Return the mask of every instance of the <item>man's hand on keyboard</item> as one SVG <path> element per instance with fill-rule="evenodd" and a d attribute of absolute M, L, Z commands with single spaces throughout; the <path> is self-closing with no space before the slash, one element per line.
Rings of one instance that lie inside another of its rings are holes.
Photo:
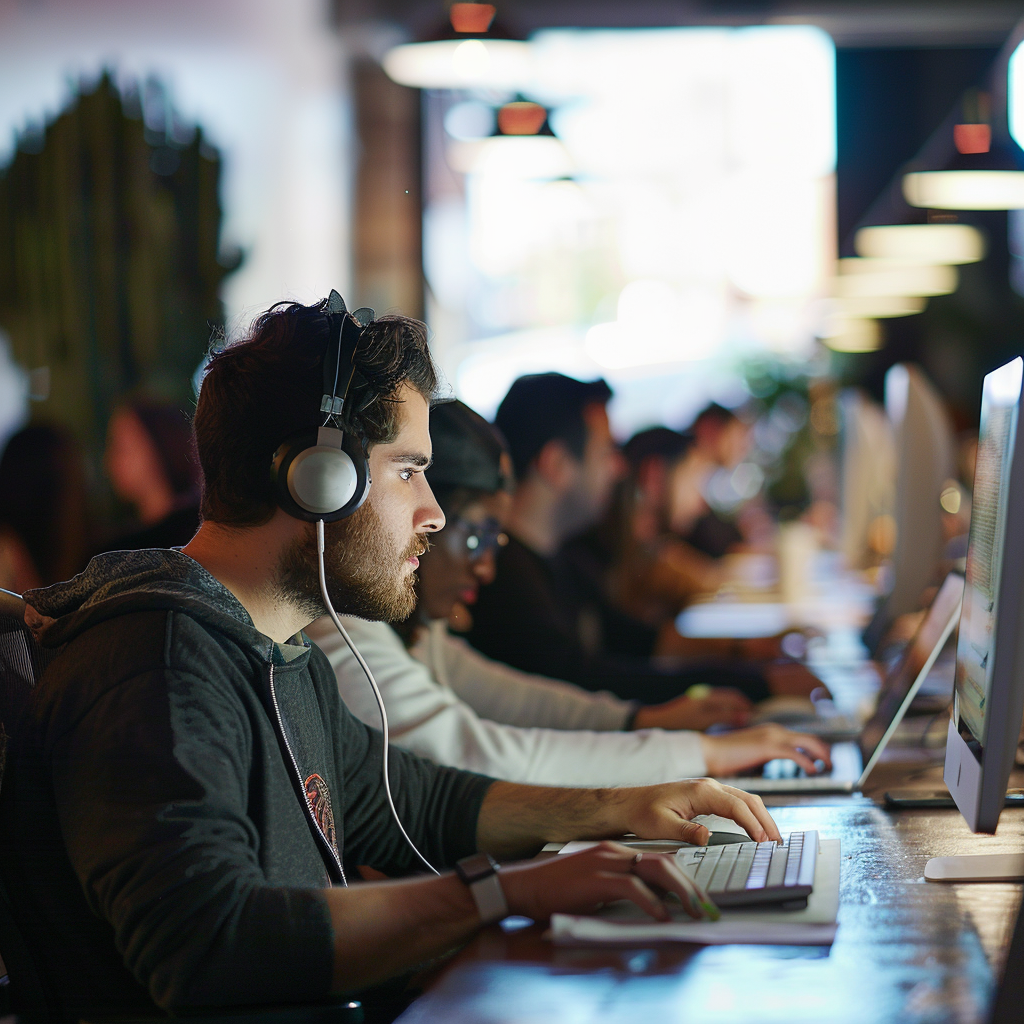
<path fill-rule="evenodd" d="M 761 766 L 768 761 L 778 758 L 792 759 L 810 774 L 818 774 L 814 761 L 819 760 L 831 767 L 829 746 L 817 737 L 792 731 L 775 724 L 768 724 L 721 735 L 700 737 L 708 773 L 718 776 L 730 776 L 742 771 Z"/>
<path fill-rule="evenodd" d="M 717 919 L 718 911 L 705 892 L 681 870 L 672 854 L 641 853 L 612 841 L 605 841 L 581 852 L 553 857 L 541 862 L 533 861 L 501 868 L 499 876 L 508 905 L 513 911 L 538 920 L 545 920 L 553 913 L 592 913 L 605 903 L 627 899 L 657 920 L 667 921 L 671 916 L 661 897 L 674 892 L 689 916 L 698 919 L 704 916 Z"/>
<path fill-rule="evenodd" d="M 619 834 L 635 833 L 641 839 L 677 839 L 700 845 L 706 845 L 710 834 L 707 828 L 690 820 L 699 814 L 715 814 L 730 818 L 742 827 L 754 841 L 781 840 L 779 830 L 759 797 L 705 778 L 653 786 L 605 790 L 608 810 L 614 817 Z"/>

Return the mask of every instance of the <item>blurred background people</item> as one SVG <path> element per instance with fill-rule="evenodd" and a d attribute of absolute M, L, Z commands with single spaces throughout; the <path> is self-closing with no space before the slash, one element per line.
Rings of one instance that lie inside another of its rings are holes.
<path fill-rule="evenodd" d="M 104 466 L 115 496 L 133 509 L 135 526 L 107 541 L 102 550 L 133 549 L 186 545 L 198 528 L 201 473 L 194 449 L 191 424 L 185 414 L 173 405 L 149 400 L 137 400 L 118 406 L 110 418 L 104 455 Z"/>
<path fill-rule="evenodd" d="M 10 438 L 0 458 L 0 587 L 19 593 L 68 579 L 84 568 L 92 540 L 87 481 L 82 450 L 69 431 L 46 423 L 24 427 Z"/>
<path fill-rule="evenodd" d="M 698 414 L 687 431 L 693 442 L 694 456 L 707 464 L 709 474 L 717 469 L 732 470 L 741 463 L 749 451 L 752 443 L 751 427 L 733 411 L 717 403 L 711 403 Z M 745 540 L 744 534 L 732 519 L 726 519 L 710 508 L 705 508 L 689 528 L 678 532 L 696 550 L 717 558 L 740 546 Z"/>
<path fill-rule="evenodd" d="M 397 627 L 343 615 L 346 628 L 380 684 L 394 742 L 439 763 L 475 770 L 513 781 L 538 784 L 637 785 L 708 773 L 727 775 L 763 764 L 773 757 L 792 757 L 812 771 L 814 759 L 828 760 L 828 747 L 818 740 L 771 725 L 708 737 L 692 731 L 717 723 L 737 725 L 746 721 L 747 701 L 730 691 L 714 691 L 702 698 L 683 696 L 661 705 L 647 706 L 516 670 L 485 657 L 448 632 L 448 618 L 457 602 L 472 606 L 479 588 L 494 579 L 495 553 L 504 546 L 502 528 L 511 502 L 508 457 L 493 427 L 466 406 L 457 402 L 436 406 L 431 413 L 433 462 L 426 475 L 446 518 L 446 527 L 420 562 L 417 609 L 410 619 Z M 306 632 L 329 655 L 345 703 L 367 724 L 378 725 L 379 711 L 358 662 L 325 615 Z"/>
<path fill-rule="evenodd" d="M 761 667 L 733 660 L 705 660 L 665 665 L 652 661 L 658 631 L 617 608 L 609 601 L 601 565 L 587 567 L 575 549 L 566 554 L 565 546 L 574 534 L 595 523 L 607 509 L 614 485 L 627 468 L 609 430 L 606 406 L 611 391 L 604 381 L 585 383 L 554 373 L 519 377 L 498 409 L 496 423 L 508 442 L 517 479 L 508 518 L 509 543 L 498 551 L 495 582 L 481 590 L 466 637 L 482 654 L 520 669 L 570 681 L 593 690 L 608 690 L 623 698 L 660 704 L 696 684 L 733 686 L 757 701 L 771 692 Z M 706 645 L 716 655 L 723 649 L 739 657 L 745 653 L 745 642 L 730 640 Z M 809 676 L 801 693 L 821 684 Z M 610 650 L 606 636 L 617 635 L 617 650 Z M 621 654 L 627 644 L 633 653 Z"/>
<path fill-rule="evenodd" d="M 627 478 L 621 483 L 604 522 L 593 533 L 592 547 L 598 547 L 602 538 L 607 562 L 606 577 L 610 596 L 622 611 L 656 631 L 677 614 L 695 594 L 715 592 L 725 580 L 724 567 L 683 540 L 708 509 L 702 490 L 713 469 L 692 438 L 662 426 L 637 433 L 622 448 L 629 468 Z M 647 653 L 656 649 L 652 640 Z"/>

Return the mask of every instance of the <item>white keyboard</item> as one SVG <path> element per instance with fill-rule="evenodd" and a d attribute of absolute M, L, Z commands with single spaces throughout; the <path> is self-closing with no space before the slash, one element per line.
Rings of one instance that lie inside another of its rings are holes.
<path fill-rule="evenodd" d="M 739 906 L 763 903 L 792 903 L 794 907 L 803 906 L 812 891 L 818 855 L 819 837 L 817 831 L 792 832 L 781 845 L 771 842 L 743 842 L 707 847 L 684 847 L 676 853 L 678 866 L 721 907 Z"/>

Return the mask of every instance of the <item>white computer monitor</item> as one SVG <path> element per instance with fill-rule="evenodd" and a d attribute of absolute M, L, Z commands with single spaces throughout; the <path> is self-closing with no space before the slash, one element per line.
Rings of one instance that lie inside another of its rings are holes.
<path fill-rule="evenodd" d="M 949 727 L 944 779 L 972 831 L 994 833 L 1001 809 L 1024 714 L 1024 502 L 1024 447 L 1018 435 L 1024 423 L 1020 415 L 1023 361 L 1019 358 L 985 376 L 966 572 L 966 587 L 958 637 L 953 712 Z"/>
<path fill-rule="evenodd" d="M 971 831 L 991 833 L 996 831 L 1024 715 L 1024 444 L 1021 437 L 1024 421 L 1020 415 L 1024 361 L 1020 357 L 985 376 L 979 442 L 967 559 L 965 591 L 958 635 L 953 707 L 947 735 L 944 780 Z M 1024 877 L 1024 854 L 933 859 L 926 868 L 926 878 L 939 881 L 985 880 Z"/>
<path fill-rule="evenodd" d="M 845 565 L 858 570 L 867 567 L 874 559 L 877 549 L 871 538 L 873 524 L 894 513 L 897 470 L 897 456 L 892 427 L 883 408 L 857 388 L 847 388 L 840 396 L 842 432 L 841 467 L 841 548 Z"/>
<path fill-rule="evenodd" d="M 873 654 L 892 625 L 899 616 L 920 609 L 923 592 L 938 580 L 945 543 L 941 494 L 948 481 L 955 476 L 955 451 L 952 425 L 941 398 L 921 370 L 912 364 L 896 364 L 886 373 L 885 398 L 886 411 L 895 435 L 898 467 L 896 484 L 895 517 L 896 539 L 891 568 L 891 586 L 864 634 L 864 642 Z"/>

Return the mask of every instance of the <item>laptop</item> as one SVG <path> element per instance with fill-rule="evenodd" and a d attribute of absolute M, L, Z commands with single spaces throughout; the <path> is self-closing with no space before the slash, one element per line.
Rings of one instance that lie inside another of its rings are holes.
<path fill-rule="evenodd" d="M 818 775 L 807 775 L 792 760 L 769 761 L 759 775 L 719 779 L 724 783 L 747 791 L 762 794 L 781 793 L 853 792 L 862 788 L 957 624 L 964 593 L 964 577 L 958 573 L 949 573 L 913 638 L 897 662 L 887 671 L 876 710 L 863 727 L 856 742 L 835 743 L 831 748 L 832 770 Z"/>

